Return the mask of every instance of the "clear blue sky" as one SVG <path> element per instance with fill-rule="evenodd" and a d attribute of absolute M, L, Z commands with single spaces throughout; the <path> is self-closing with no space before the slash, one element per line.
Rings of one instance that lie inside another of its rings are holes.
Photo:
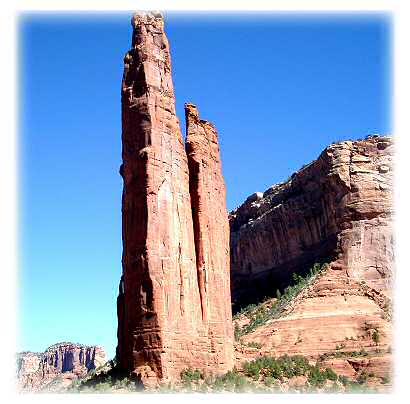
<path fill-rule="evenodd" d="M 116 299 L 121 269 L 121 203 L 122 181 L 118 173 L 121 162 L 121 134 L 120 89 L 124 54 L 129 49 L 131 37 L 130 14 L 106 15 L 22 15 L 19 22 L 20 49 L 19 74 L 20 176 L 19 311 L 20 334 L 17 349 L 40 351 L 59 340 L 104 345 L 110 357 L 114 355 L 116 343 Z M 166 29 L 171 48 L 177 111 L 183 125 L 183 103 L 189 101 L 198 105 L 202 118 L 214 122 L 220 134 L 223 168 L 227 189 L 227 205 L 230 210 L 241 203 L 248 195 L 285 179 L 302 165 L 316 158 L 325 146 L 336 140 L 360 138 L 372 133 L 391 133 L 390 101 L 390 51 L 391 29 L 389 17 L 375 14 L 367 16 L 283 16 L 181 15 L 167 14 Z"/>

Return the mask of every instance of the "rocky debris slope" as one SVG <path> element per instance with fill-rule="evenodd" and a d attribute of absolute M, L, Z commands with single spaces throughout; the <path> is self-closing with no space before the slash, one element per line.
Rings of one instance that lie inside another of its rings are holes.
<path fill-rule="evenodd" d="M 359 282 L 339 278 L 330 266 L 292 299 L 279 316 L 269 316 L 269 309 L 276 304 L 275 299 L 270 299 L 255 307 L 250 315 L 245 311 L 235 316 L 236 329 L 238 337 L 235 349 L 238 368 L 242 363 L 264 355 L 278 356 L 286 354 L 291 355 L 302 355 L 312 360 L 319 360 L 322 366 L 329 367 L 341 375 L 360 380 L 363 376 L 371 377 L 371 385 L 389 388 L 391 376 L 391 352 L 392 332 L 390 300 Z M 255 328 L 248 325 L 257 322 Z M 264 320 L 258 322 L 258 316 Z M 242 334 L 239 330 L 246 330 Z"/>
<path fill-rule="evenodd" d="M 106 355 L 104 349 L 99 346 L 88 346 L 66 342 L 51 345 L 44 353 L 24 352 L 17 354 L 17 379 L 19 388 L 24 391 L 37 391 L 47 389 L 54 382 L 58 379 L 58 385 L 63 388 L 68 386 L 75 379 L 84 376 L 89 370 L 97 368 L 106 362 Z"/>
<path fill-rule="evenodd" d="M 228 217 L 225 207 L 225 187 L 221 172 L 217 134 L 212 125 L 199 119 L 195 106 L 187 104 L 187 153 L 181 134 L 178 120 L 176 116 L 169 46 L 164 30 L 164 22 L 160 13 L 136 13 L 133 18 L 132 49 L 125 55 L 122 88 L 122 165 L 120 171 L 124 181 L 122 204 L 123 224 L 123 271 L 117 303 L 118 319 L 118 341 L 117 354 L 119 368 L 138 375 L 147 386 L 161 380 L 178 379 L 183 368 L 192 367 L 221 374 L 233 366 L 233 339 L 230 301 Z M 209 193 L 218 188 L 218 197 L 213 199 Z"/>
<path fill-rule="evenodd" d="M 392 168 L 393 142 L 391 137 L 371 136 L 364 140 L 339 142 L 331 145 L 322 152 L 319 158 L 292 175 L 288 181 L 271 187 L 263 193 L 255 193 L 230 214 L 231 242 L 231 273 L 233 298 L 237 308 L 287 286 L 294 272 L 301 273 L 316 262 L 324 261 L 332 263 L 332 268 L 341 278 L 359 282 L 364 281 L 367 286 L 389 295 L 394 257 L 392 219 L 393 208 L 392 199 Z"/>

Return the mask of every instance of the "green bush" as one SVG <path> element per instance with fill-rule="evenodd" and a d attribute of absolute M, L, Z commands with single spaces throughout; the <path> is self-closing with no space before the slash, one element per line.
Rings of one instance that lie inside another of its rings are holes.
<path fill-rule="evenodd" d="M 347 376 L 341 375 L 339 375 L 338 378 L 339 382 L 343 384 L 343 386 L 346 386 L 350 381 L 350 380 Z"/>
<path fill-rule="evenodd" d="M 225 374 L 221 376 L 214 378 L 209 377 L 205 379 L 205 383 L 211 390 L 220 391 L 224 390 L 231 391 L 240 392 L 246 390 L 249 386 L 248 382 L 244 376 L 242 376 L 235 368 L 231 371 L 229 371 Z"/>
<path fill-rule="evenodd" d="M 311 368 L 311 366 L 306 358 L 300 355 L 290 356 L 284 355 L 278 358 L 274 358 L 269 356 L 264 356 L 243 364 L 244 373 L 255 380 L 258 380 L 261 374 L 265 375 L 265 377 L 269 377 L 281 380 L 285 377 L 290 378 L 295 376 L 306 375 Z"/>
<path fill-rule="evenodd" d="M 263 381 L 264 381 L 265 386 L 269 387 L 276 384 L 276 379 L 270 376 L 266 376 Z"/>
<path fill-rule="evenodd" d="M 380 333 L 378 329 L 375 329 L 372 334 L 372 340 L 377 344 L 379 344 L 380 340 Z"/>
<path fill-rule="evenodd" d="M 253 348 L 261 349 L 263 345 L 260 343 L 253 341 L 252 341 L 248 343 L 247 346 Z"/>
<path fill-rule="evenodd" d="M 323 354 L 319 356 L 319 360 L 322 361 L 328 359 L 335 358 L 339 358 L 360 357 L 366 357 L 370 354 L 367 352 L 362 348 L 360 351 L 348 351 L 328 352 Z"/>
<path fill-rule="evenodd" d="M 308 381 L 311 386 L 318 387 L 323 387 L 327 379 L 327 376 L 326 371 L 321 371 L 320 367 L 316 364 L 316 366 L 313 366 L 310 370 L 308 374 Z"/>
<path fill-rule="evenodd" d="M 368 381 L 368 377 L 369 377 L 366 371 L 362 371 L 357 378 L 357 382 L 362 385 L 363 384 L 364 384 Z"/>
<path fill-rule="evenodd" d="M 326 377 L 328 380 L 335 381 L 337 380 L 337 375 L 332 369 L 328 368 L 326 368 L 325 371 Z"/>
<path fill-rule="evenodd" d="M 241 329 L 241 328 L 238 323 L 235 323 L 234 331 L 234 335 L 235 341 L 239 341 L 239 340 L 242 334 Z"/>
<path fill-rule="evenodd" d="M 201 371 L 197 369 L 193 370 L 188 368 L 182 371 L 180 375 L 182 381 L 188 383 L 188 382 L 197 381 L 201 379 L 202 377 Z"/>

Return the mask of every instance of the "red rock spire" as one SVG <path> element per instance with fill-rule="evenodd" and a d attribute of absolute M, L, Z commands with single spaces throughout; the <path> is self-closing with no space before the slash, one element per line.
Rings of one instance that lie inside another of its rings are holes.
<path fill-rule="evenodd" d="M 190 177 L 190 187 L 196 254 L 196 263 L 201 304 L 202 319 L 208 328 L 209 337 L 215 339 L 215 344 L 218 355 L 230 364 L 233 345 L 232 315 L 230 285 L 229 225 L 226 204 L 226 193 L 221 164 L 218 137 L 215 127 L 208 121 L 200 120 L 198 111 L 195 105 L 189 103 L 185 104 L 186 127 L 186 146 Z"/>
<path fill-rule="evenodd" d="M 190 192 L 190 177 L 187 158 L 175 109 L 169 46 L 164 30 L 163 17 L 158 13 L 136 13 L 132 20 L 133 27 L 132 48 L 124 58 L 124 73 L 122 85 L 122 125 L 123 163 L 120 171 L 124 180 L 122 207 L 123 221 L 123 272 L 117 304 L 118 314 L 118 341 L 117 354 L 120 368 L 140 375 L 144 381 L 177 379 L 184 368 L 196 368 L 221 373 L 232 367 L 232 336 L 226 336 L 227 326 L 218 334 L 217 343 L 224 345 L 227 338 L 230 357 L 220 356 L 218 349 L 213 348 L 216 342 L 203 316 L 197 270 L 193 221 Z M 213 311 L 219 318 L 214 322 L 230 321 L 230 316 L 223 307 Z M 229 267 L 224 267 L 223 272 L 226 276 L 225 283 L 229 284 Z M 220 286 L 209 284 L 210 289 Z M 229 249 L 227 244 L 220 248 Z"/>

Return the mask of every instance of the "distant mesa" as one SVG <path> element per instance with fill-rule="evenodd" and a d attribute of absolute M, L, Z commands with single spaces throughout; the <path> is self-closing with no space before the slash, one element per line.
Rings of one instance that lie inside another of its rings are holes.
<path fill-rule="evenodd" d="M 70 385 L 73 380 L 85 376 L 89 370 L 98 368 L 106 362 L 106 354 L 104 348 L 100 346 L 89 346 L 76 343 L 64 342 L 54 344 L 41 353 L 26 351 L 17 354 L 17 380 L 20 390 L 27 392 L 35 392 L 49 389 L 53 384 L 53 388 L 57 390 L 63 389 Z"/>

